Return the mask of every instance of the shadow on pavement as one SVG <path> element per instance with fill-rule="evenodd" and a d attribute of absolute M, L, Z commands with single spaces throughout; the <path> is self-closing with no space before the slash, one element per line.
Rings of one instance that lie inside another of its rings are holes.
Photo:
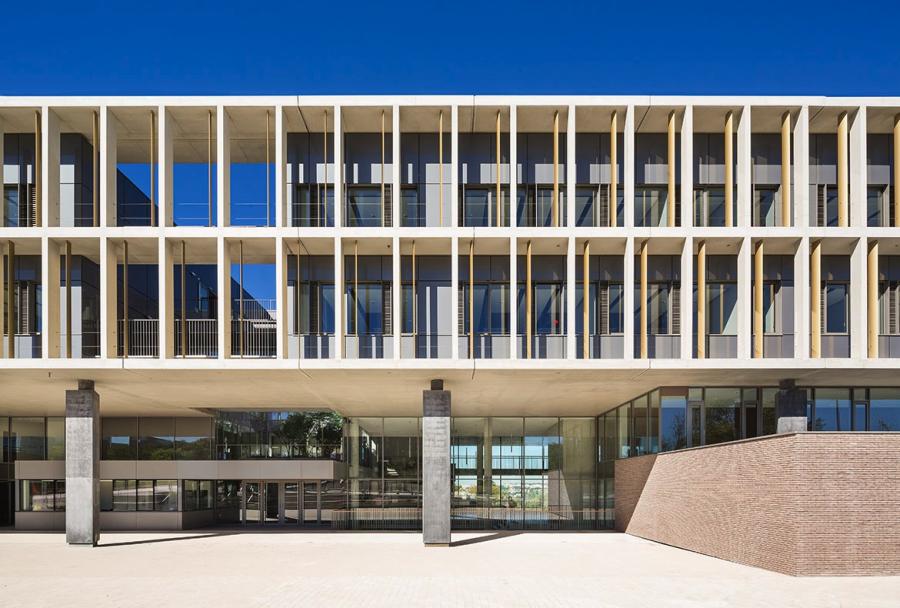
<path fill-rule="evenodd" d="M 523 531 L 503 531 L 495 533 L 456 541 L 451 541 L 449 547 L 457 547 L 491 541 L 518 535 L 523 533 Z"/>
<path fill-rule="evenodd" d="M 239 532 L 225 532 L 172 537 L 148 539 L 107 543 L 101 543 L 96 546 L 100 547 L 107 547 L 126 546 L 147 544 L 188 540 L 200 539 L 229 536 L 239 534 Z"/>

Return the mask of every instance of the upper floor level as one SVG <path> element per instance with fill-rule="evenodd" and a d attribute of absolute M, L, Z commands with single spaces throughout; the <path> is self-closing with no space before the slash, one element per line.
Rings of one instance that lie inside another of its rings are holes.
<path fill-rule="evenodd" d="M 900 98 L 752 97 L 433 96 L 327 97 L 274 96 L 270 97 L 0 98 L 0 155 L 3 159 L 3 199 L 0 228 L 156 229 L 179 231 L 225 227 L 310 229 L 322 232 L 363 229 L 552 229 L 664 228 L 668 230 L 768 228 L 782 230 L 892 228 L 900 223 L 897 150 L 900 139 Z"/>

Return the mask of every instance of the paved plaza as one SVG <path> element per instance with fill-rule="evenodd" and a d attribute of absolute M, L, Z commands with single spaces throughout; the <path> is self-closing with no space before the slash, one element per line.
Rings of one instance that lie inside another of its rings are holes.
<path fill-rule="evenodd" d="M 68 547 L 62 534 L 5 533 L 0 535 L 0 606 L 108 606 L 448 606 L 654 606 L 796 606 L 801 607 L 896 606 L 900 603 L 900 577 L 842 578 L 795 578 L 708 557 L 617 533 L 457 533 L 450 548 L 423 548 L 419 533 L 339 533 L 205 530 L 192 533 L 105 533 L 98 548 Z"/>

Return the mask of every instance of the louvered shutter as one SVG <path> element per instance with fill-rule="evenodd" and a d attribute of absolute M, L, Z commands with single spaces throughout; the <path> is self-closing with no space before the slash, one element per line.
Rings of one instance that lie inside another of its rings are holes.
<path fill-rule="evenodd" d="M 672 334 L 680 334 L 680 286 L 676 284 L 673 284 L 671 292 L 671 300 L 672 320 L 670 332 Z"/>

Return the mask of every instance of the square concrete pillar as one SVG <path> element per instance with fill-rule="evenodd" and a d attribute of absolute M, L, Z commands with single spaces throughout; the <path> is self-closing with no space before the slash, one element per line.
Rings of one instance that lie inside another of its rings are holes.
<path fill-rule="evenodd" d="M 446 546 L 450 544 L 450 508 L 451 486 L 450 461 L 450 426 L 451 396 L 449 391 L 443 390 L 443 381 L 432 381 L 431 390 L 423 391 L 423 417 L 422 426 L 423 448 L 423 540 L 425 545 Z"/>
<path fill-rule="evenodd" d="M 66 391 L 65 453 L 66 489 L 66 539 L 68 544 L 95 546 L 99 540 L 99 493 L 100 430 L 99 397 L 95 391 L 93 381 L 78 380 L 78 389 Z"/>

